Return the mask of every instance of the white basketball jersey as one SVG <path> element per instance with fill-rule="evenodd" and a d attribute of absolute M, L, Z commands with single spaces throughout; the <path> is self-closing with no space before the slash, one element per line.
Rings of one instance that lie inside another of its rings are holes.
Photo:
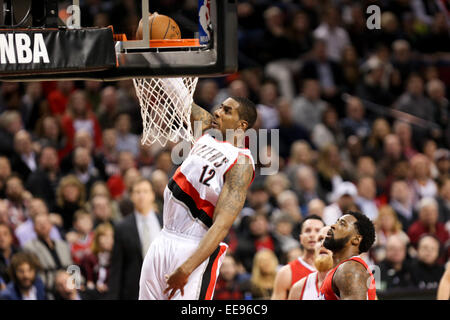
<path fill-rule="evenodd" d="M 305 284 L 304 284 L 302 292 L 300 296 L 300 300 L 319 300 L 319 295 L 318 280 L 317 275 L 318 277 L 318 273 L 317 271 L 310 274 L 306 277 Z"/>
<path fill-rule="evenodd" d="M 164 194 L 164 227 L 168 230 L 172 231 L 196 238 L 201 239 L 213 222 L 213 216 L 216 204 L 224 184 L 226 172 L 236 163 L 239 155 L 246 155 L 250 160 L 254 169 L 254 162 L 250 150 L 245 148 L 238 148 L 227 142 L 214 139 L 211 135 L 205 134 L 197 140 L 186 159 L 176 171 L 166 187 Z"/>

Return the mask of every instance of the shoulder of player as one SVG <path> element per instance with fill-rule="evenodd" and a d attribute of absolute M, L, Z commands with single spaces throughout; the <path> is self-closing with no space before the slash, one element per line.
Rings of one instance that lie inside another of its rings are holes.
<path fill-rule="evenodd" d="M 292 272 L 291 268 L 289 264 L 287 264 L 280 268 L 276 276 L 276 282 L 280 282 L 285 283 L 289 286 L 290 286 L 292 279 Z"/>
<path fill-rule="evenodd" d="M 346 287 L 354 284 L 359 281 L 366 281 L 369 276 L 370 276 L 365 267 L 360 263 L 354 260 L 348 260 L 343 263 L 337 268 L 335 273 L 333 277 L 333 285 L 337 287 L 341 291 Z"/>
<path fill-rule="evenodd" d="M 248 157 L 240 153 L 237 158 L 236 162 L 230 170 L 225 174 L 226 180 L 225 184 L 231 184 L 235 186 L 240 186 L 240 185 L 248 187 L 253 177 L 253 167 Z"/>

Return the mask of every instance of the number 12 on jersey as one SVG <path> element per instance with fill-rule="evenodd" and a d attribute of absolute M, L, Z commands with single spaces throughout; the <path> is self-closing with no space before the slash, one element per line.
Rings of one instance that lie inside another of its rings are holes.
<path fill-rule="evenodd" d="M 208 182 L 214 177 L 216 172 L 215 171 L 214 169 L 211 169 L 208 171 L 209 166 L 208 165 L 204 165 L 206 166 L 203 166 L 201 175 L 199 179 L 199 182 L 209 187 L 210 185 Z"/>

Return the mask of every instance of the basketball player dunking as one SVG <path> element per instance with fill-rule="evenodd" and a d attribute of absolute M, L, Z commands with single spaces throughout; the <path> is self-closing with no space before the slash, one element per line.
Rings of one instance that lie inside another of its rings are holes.
<path fill-rule="evenodd" d="M 253 126 L 257 115 L 255 105 L 246 98 L 227 98 L 213 115 L 193 103 L 191 111 L 191 122 L 193 126 L 196 121 L 201 121 L 203 133 L 209 129 L 216 129 L 229 140 L 218 141 L 207 132 L 197 140 L 187 157 L 171 178 L 164 192 L 164 227 L 157 239 L 152 243 L 145 257 L 141 273 L 139 299 L 212 299 L 219 269 L 228 247 L 222 242 L 244 204 L 248 188 L 254 177 L 254 162 L 249 149 L 243 148 L 244 144 L 245 131 Z"/>
<path fill-rule="evenodd" d="M 303 220 L 300 227 L 300 243 L 303 249 L 303 253 L 300 257 L 284 266 L 279 270 L 275 278 L 274 289 L 271 299 L 274 300 L 287 300 L 291 287 L 298 281 L 304 277 L 316 271 L 313 265 L 314 260 L 315 248 L 319 232 L 324 226 L 324 224 L 320 217 L 315 215 L 310 215 Z"/>
<path fill-rule="evenodd" d="M 333 268 L 333 260 L 332 251 L 327 249 L 322 245 L 330 228 L 329 226 L 325 226 L 320 230 L 317 243 L 316 242 L 315 248 L 314 265 L 317 271 L 310 274 L 295 283 L 290 290 L 288 300 L 319 300 L 319 289 L 323 283 L 329 270 Z"/>
<path fill-rule="evenodd" d="M 350 300 L 376 300 L 376 295 L 375 280 L 369 267 L 359 255 L 360 254 L 368 251 L 375 241 L 375 231 L 374 226 L 368 217 L 359 212 L 348 211 L 332 225 L 324 241 L 324 247 L 333 252 L 333 264 L 334 268 L 328 273 L 320 289 L 320 299 L 331 300 L 345 299 Z"/>

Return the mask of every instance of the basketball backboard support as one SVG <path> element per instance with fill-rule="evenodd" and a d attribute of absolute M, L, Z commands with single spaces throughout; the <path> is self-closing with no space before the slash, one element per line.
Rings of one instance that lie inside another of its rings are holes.
<path fill-rule="evenodd" d="M 45 4 L 46 14 L 53 18 L 51 27 L 47 27 L 45 18 L 41 27 L 31 27 L 17 26 L 10 28 L 4 25 L 0 29 L 0 80 L 9 81 L 75 80 L 89 80 L 112 81 L 135 78 L 157 77 L 204 76 L 217 76 L 237 71 L 237 27 L 236 0 L 210 0 L 209 9 L 211 37 L 207 43 L 199 44 L 191 39 L 169 41 L 155 46 L 153 40 L 149 42 L 148 19 L 143 19 L 143 40 L 127 40 L 123 37 L 118 37 L 104 28 L 86 28 L 81 25 L 79 0 L 74 0 L 67 9 L 68 17 L 65 25 L 54 26 L 55 16 L 50 13 L 57 0 L 37 0 Z M 36 47 L 48 52 L 48 62 L 53 68 L 43 68 L 46 62 L 44 58 L 35 60 L 30 58 L 31 62 L 18 64 L 19 56 L 25 54 L 18 51 L 18 34 L 33 35 L 28 41 L 24 35 L 20 37 L 22 48 L 28 42 L 29 51 Z M 78 69 L 66 61 L 92 55 L 94 53 L 109 56 L 109 63 L 91 67 L 82 60 Z M 48 32 L 55 38 L 65 41 L 66 48 L 62 47 L 59 51 L 52 48 L 55 42 L 49 41 Z M 149 0 L 141 0 L 142 17 L 149 16 Z M 36 44 L 36 34 L 43 33 L 43 42 Z M 100 37 L 105 44 L 100 48 L 95 44 Z M 78 43 L 70 39 L 71 33 L 73 39 L 78 39 Z M 14 53 L 16 59 L 10 59 Z M 111 57 L 115 57 L 115 61 L 111 62 Z M 4 11 L 2 17 L 6 16 Z"/>

